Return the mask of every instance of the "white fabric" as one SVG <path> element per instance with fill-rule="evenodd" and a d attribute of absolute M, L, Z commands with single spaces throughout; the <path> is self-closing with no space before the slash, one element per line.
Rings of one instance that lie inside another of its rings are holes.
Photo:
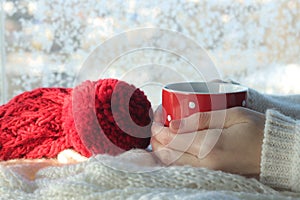
<path fill-rule="evenodd" d="M 41 169 L 37 174 L 35 179 L 30 181 L 20 175 L 10 167 L 0 166 L 0 199 L 181 199 L 268 199 L 289 199 L 293 193 L 280 193 L 269 187 L 264 185 L 255 179 L 248 179 L 241 176 L 224 173 L 220 171 L 214 171 L 203 168 L 195 168 L 188 166 L 176 166 L 168 167 L 158 166 L 150 153 L 140 150 L 132 150 L 117 157 L 113 157 L 106 155 L 98 155 L 82 163 L 57 167 L 52 167 Z"/>

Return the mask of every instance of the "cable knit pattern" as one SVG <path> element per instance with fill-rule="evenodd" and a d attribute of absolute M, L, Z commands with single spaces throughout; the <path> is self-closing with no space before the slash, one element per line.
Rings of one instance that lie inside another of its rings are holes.
<path fill-rule="evenodd" d="M 294 191 L 300 192 L 300 125 L 300 121 L 296 121 L 289 117 L 285 116 L 281 114 L 277 111 L 272 110 L 268 110 L 266 114 L 266 120 L 265 131 L 262 150 L 261 169 L 260 181 L 275 188 L 286 189 L 291 189 Z"/>
<path fill-rule="evenodd" d="M 255 179 L 248 179 L 244 177 L 218 171 L 214 171 L 203 168 L 196 168 L 188 166 L 181 166 L 163 167 L 156 164 L 151 154 L 140 150 L 132 150 L 115 157 L 104 155 L 98 155 L 82 163 L 60 167 L 51 167 L 40 170 L 37 174 L 35 180 L 29 181 L 16 173 L 11 168 L 0 166 L 0 191 L 1 195 L 0 199 L 111 199 L 211 199 L 293 199 L 287 194 L 281 193 L 259 182 Z"/>

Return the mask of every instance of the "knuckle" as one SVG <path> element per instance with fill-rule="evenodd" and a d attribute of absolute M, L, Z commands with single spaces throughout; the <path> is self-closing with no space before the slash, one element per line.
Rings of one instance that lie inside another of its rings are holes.
<path fill-rule="evenodd" d="M 156 139 L 163 145 L 164 145 L 164 146 L 169 144 L 172 140 L 172 138 L 169 131 L 166 129 L 163 131 L 162 131 L 156 135 Z"/>
<path fill-rule="evenodd" d="M 170 137 L 169 137 L 164 134 L 162 134 L 162 136 L 160 140 L 161 144 L 166 145 L 167 145 L 172 141 Z"/>
<path fill-rule="evenodd" d="M 234 107 L 230 109 L 234 112 L 232 113 L 234 113 L 239 116 L 241 116 L 245 114 L 245 108 L 241 107 Z"/>
<path fill-rule="evenodd" d="M 210 115 L 208 113 L 204 112 L 198 112 L 196 113 L 195 113 L 185 119 L 185 123 L 188 124 L 190 130 L 198 130 L 199 128 L 202 129 L 204 127 L 209 123 L 210 119 Z"/>
<path fill-rule="evenodd" d="M 157 134 L 153 136 L 152 137 L 150 142 L 152 146 L 153 149 L 157 149 L 167 146 L 171 141 L 172 140 L 163 133 L 158 133 L 160 134 Z"/>
<path fill-rule="evenodd" d="M 155 123 L 152 124 L 151 128 L 152 136 L 155 136 L 162 133 L 164 130 L 163 126 L 160 124 L 155 122 Z"/>

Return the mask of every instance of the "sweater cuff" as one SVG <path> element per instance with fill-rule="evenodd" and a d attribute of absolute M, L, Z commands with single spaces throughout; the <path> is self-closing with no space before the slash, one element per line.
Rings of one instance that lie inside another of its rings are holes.
<path fill-rule="evenodd" d="M 278 189 L 286 189 L 296 191 L 300 188 L 299 181 L 300 177 L 298 173 L 300 161 L 299 156 L 300 158 L 299 152 L 300 128 L 296 121 L 289 117 L 285 116 L 274 110 L 268 110 L 266 113 L 266 122 L 265 126 L 263 143 L 262 148 L 260 181 L 265 184 Z"/>

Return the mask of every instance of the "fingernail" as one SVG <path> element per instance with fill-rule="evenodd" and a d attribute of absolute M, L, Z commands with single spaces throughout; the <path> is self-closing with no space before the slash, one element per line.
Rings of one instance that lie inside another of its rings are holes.
<path fill-rule="evenodd" d="M 181 126 L 181 129 L 184 125 L 184 121 L 182 120 L 175 120 L 171 121 L 171 127 L 176 130 L 180 128 Z"/>

